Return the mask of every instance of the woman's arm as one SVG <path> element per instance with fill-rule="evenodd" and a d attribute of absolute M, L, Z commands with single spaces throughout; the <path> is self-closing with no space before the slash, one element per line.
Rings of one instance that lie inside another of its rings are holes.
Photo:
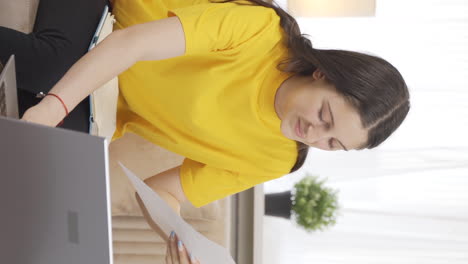
<path fill-rule="evenodd" d="M 145 180 L 145 183 L 157 193 L 179 216 L 180 214 L 180 204 L 186 200 L 180 181 L 180 166 L 178 166 L 155 175 Z M 149 224 L 162 238 L 168 242 L 168 237 L 151 218 L 139 196 L 136 193 L 136 199 L 143 213 L 144 218 Z"/>
<path fill-rule="evenodd" d="M 160 173 L 146 179 L 144 182 L 151 188 L 161 196 L 176 213 L 180 215 L 180 204 L 187 200 L 182 188 L 180 178 L 180 167 L 182 166 L 178 166 Z"/>
<path fill-rule="evenodd" d="M 113 32 L 101 43 L 75 63 L 57 84 L 49 91 L 61 97 L 70 112 L 80 102 L 95 90 L 103 85 L 108 81 L 127 69 L 137 62 L 145 60 L 160 60 L 184 55 L 185 49 L 185 39 L 182 26 L 177 16 L 137 25 Z M 65 117 L 65 110 L 58 99 L 48 95 L 37 105 L 31 108 L 24 114 L 23 119 L 45 125 L 54 126 Z"/>

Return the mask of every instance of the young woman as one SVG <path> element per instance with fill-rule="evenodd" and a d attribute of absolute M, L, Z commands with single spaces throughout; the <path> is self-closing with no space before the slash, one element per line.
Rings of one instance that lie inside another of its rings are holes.
<path fill-rule="evenodd" d="M 151 177 L 146 182 L 161 194 L 177 212 L 179 203 L 188 199 L 194 206 L 200 206 L 266 181 L 279 177 L 297 169 L 303 164 L 308 147 L 330 150 L 350 150 L 376 147 L 392 134 L 405 118 L 409 109 L 409 93 L 402 76 L 392 65 L 380 58 L 350 51 L 313 49 L 310 41 L 301 34 L 295 20 L 281 9 L 258 0 L 211 2 L 207 0 L 178 1 L 172 0 L 116 0 L 112 9 L 117 19 L 116 30 L 108 38 L 77 62 L 50 91 L 57 96 L 47 96 L 24 113 L 23 120 L 55 126 L 90 93 L 118 74 L 119 88 L 116 139 L 127 132 L 135 133 L 163 147 L 186 157 L 182 165 Z M 168 263 L 179 263 L 175 252 L 168 254 Z M 186 258 L 180 258 L 181 263 L 188 263 Z"/>

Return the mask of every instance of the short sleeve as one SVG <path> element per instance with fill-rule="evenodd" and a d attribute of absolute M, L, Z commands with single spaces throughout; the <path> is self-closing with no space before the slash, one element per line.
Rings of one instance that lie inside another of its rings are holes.
<path fill-rule="evenodd" d="M 278 27 L 279 23 L 279 18 L 273 9 L 260 6 L 248 5 L 241 5 L 233 3 L 207 3 L 171 10 L 169 11 L 168 16 L 177 16 L 181 22 L 184 31 L 186 42 L 186 55 L 220 51 L 235 48 L 256 38 L 264 32 Z"/>
<path fill-rule="evenodd" d="M 185 159 L 181 167 L 180 177 L 181 183 L 184 193 L 187 198 L 194 206 L 199 207 L 233 194 L 240 192 L 268 180 L 272 179 L 272 177 L 264 177 L 257 175 L 252 175 L 215 168 L 189 159 Z"/>

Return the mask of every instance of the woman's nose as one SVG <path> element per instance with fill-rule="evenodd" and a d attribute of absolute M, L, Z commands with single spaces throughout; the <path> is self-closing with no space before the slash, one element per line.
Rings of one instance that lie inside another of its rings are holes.
<path fill-rule="evenodd" d="M 327 130 L 325 125 L 323 124 L 311 125 L 313 124 L 308 124 L 308 126 L 306 130 L 306 139 L 308 143 L 313 144 L 318 142 L 324 139 L 326 139 L 330 137 L 330 131 Z"/>

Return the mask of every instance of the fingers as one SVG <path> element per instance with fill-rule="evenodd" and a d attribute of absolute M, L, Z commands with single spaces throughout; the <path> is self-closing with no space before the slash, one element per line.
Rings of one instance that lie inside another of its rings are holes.
<path fill-rule="evenodd" d="M 179 254 L 181 261 L 180 263 L 183 264 L 187 263 L 188 264 L 200 264 L 200 262 L 191 254 L 190 253 L 185 246 L 182 241 L 178 241 L 181 243 L 179 245 L 178 243 Z M 182 260 L 183 258 L 183 262 Z"/>
<path fill-rule="evenodd" d="M 179 263 L 179 259 L 177 247 L 177 241 L 176 236 L 174 232 L 171 232 L 171 234 L 169 238 L 169 245 L 171 258 L 172 264 L 177 264 Z"/>
<path fill-rule="evenodd" d="M 190 259 L 190 264 L 200 264 L 200 262 L 196 259 L 192 257 Z"/>
<path fill-rule="evenodd" d="M 177 236 L 174 232 L 171 232 L 168 243 L 166 254 L 166 264 L 200 264 L 199 261 L 192 257 L 188 251 L 187 250 L 184 244 Z"/>
<path fill-rule="evenodd" d="M 168 264 L 173 264 L 172 261 L 170 251 L 170 247 L 169 243 L 168 243 L 166 251 L 165 263 Z"/>
<path fill-rule="evenodd" d="M 176 242 L 175 233 L 173 232 L 171 232 L 167 245 L 166 255 L 165 262 L 166 260 L 166 264 L 177 264 L 179 263 L 178 258 L 178 253 L 176 247 Z"/>
<path fill-rule="evenodd" d="M 179 263 L 182 264 L 189 264 L 190 262 L 187 251 L 185 247 L 185 246 L 182 241 L 177 239 L 178 240 L 177 245 L 178 252 L 179 258 Z"/>

